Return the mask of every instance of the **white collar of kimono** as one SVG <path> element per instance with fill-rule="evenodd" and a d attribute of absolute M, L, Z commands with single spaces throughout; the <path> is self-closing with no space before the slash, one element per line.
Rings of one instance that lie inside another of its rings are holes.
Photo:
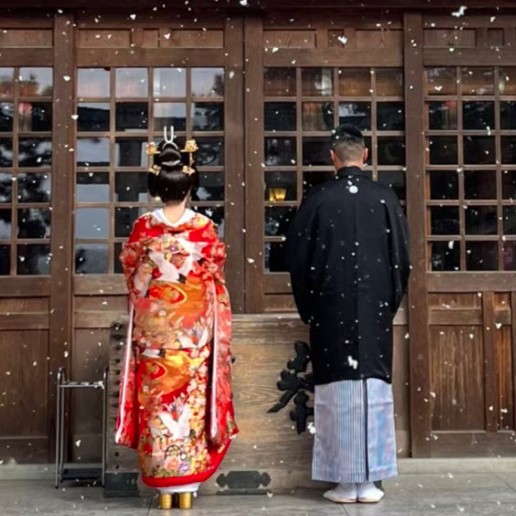
<path fill-rule="evenodd" d="M 193 210 L 187 208 L 179 220 L 172 224 L 165 216 L 163 208 L 158 208 L 153 211 L 153 215 L 157 220 L 166 225 L 171 227 L 175 227 L 185 223 L 189 221 L 190 219 L 194 217 L 195 213 Z"/>

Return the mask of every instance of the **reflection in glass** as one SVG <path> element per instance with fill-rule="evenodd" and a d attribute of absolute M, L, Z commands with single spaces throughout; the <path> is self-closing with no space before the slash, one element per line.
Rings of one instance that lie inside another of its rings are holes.
<path fill-rule="evenodd" d="M 116 112 L 115 131 L 137 131 L 146 130 L 148 126 L 148 104 L 143 102 L 116 102 Z"/>
<path fill-rule="evenodd" d="M 499 69 L 499 90 L 500 94 L 505 95 L 516 95 L 516 67 L 505 67 Z"/>
<path fill-rule="evenodd" d="M 109 138 L 78 138 L 76 147 L 77 161 L 77 166 L 87 167 L 94 166 L 108 166 L 110 161 L 109 142 Z"/>
<path fill-rule="evenodd" d="M 105 172 L 82 172 L 77 174 L 76 189 L 76 201 L 81 203 L 86 202 L 109 202 L 109 173 Z"/>
<path fill-rule="evenodd" d="M 392 136 L 387 137 L 378 137 L 378 165 L 405 165 L 405 142 L 404 137 Z"/>
<path fill-rule="evenodd" d="M 266 242 L 265 245 L 264 252 L 265 270 L 270 273 L 277 272 L 287 272 L 286 261 L 286 251 L 284 242 Z"/>
<path fill-rule="evenodd" d="M 50 264 L 51 260 L 49 244 L 21 244 L 17 246 L 17 254 L 18 258 L 17 263 L 17 275 L 48 275 L 50 272 Z"/>
<path fill-rule="evenodd" d="M 360 96 L 364 96 L 369 97 L 371 94 L 371 71 L 367 68 L 360 68 L 356 69 L 348 68 L 339 69 L 339 94 L 342 96 L 349 96 L 353 97 Z"/>
<path fill-rule="evenodd" d="M 497 210 L 496 206 L 469 206 L 465 211 L 465 228 L 466 234 L 475 235 L 490 235 L 497 234 Z"/>
<path fill-rule="evenodd" d="M 430 207 L 431 223 L 431 235 L 455 235 L 459 234 L 459 207 L 445 207 Z"/>
<path fill-rule="evenodd" d="M 360 130 L 371 130 L 371 102 L 346 102 L 339 104 L 339 124 L 347 124 L 347 123 L 356 125 Z"/>
<path fill-rule="evenodd" d="M 453 95 L 457 93 L 457 76 L 455 68 L 448 68 L 439 67 L 435 68 L 429 68 L 425 69 L 425 95 Z"/>
<path fill-rule="evenodd" d="M 4 173 L 0 173 L 0 203 L 7 203 L 11 202 L 12 196 L 12 186 L 13 178 L 10 174 Z"/>
<path fill-rule="evenodd" d="M 458 199 L 458 175 L 456 171 L 433 171 L 428 173 L 430 184 L 430 198 L 433 200 Z"/>
<path fill-rule="evenodd" d="M 77 274 L 103 274 L 108 273 L 108 244 L 81 243 L 76 245 L 75 254 L 75 269 Z"/>
<path fill-rule="evenodd" d="M 334 129 L 334 106 L 333 102 L 304 102 L 302 105 L 302 127 L 304 131 L 326 131 Z"/>
<path fill-rule="evenodd" d="M 303 172 L 303 198 L 307 195 L 311 189 L 320 184 L 322 184 L 335 179 L 335 172 L 325 171 L 319 171 L 315 172 L 312 171 L 308 172 Z"/>
<path fill-rule="evenodd" d="M 5 97 L 14 97 L 14 68 L 0 67 L 0 98 Z"/>
<path fill-rule="evenodd" d="M 29 97 L 42 96 L 51 97 L 53 92 L 53 68 L 42 68 L 30 67 L 28 68 L 20 68 L 19 75 L 19 95 L 23 97 Z"/>
<path fill-rule="evenodd" d="M 77 111 L 78 116 L 77 127 L 77 131 L 90 132 L 107 132 L 110 128 L 110 107 L 109 103 L 79 103 Z"/>
<path fill-rule="evenodd" d="M 428 128 L 431 130 L 453 130 L 457 129 L 457 101 L 443 101 L 441 102 L 429 102 L 426 104 L 428 116 Z"/>
<path fill-rule="evenodd" d="M 51 196 L 51 177 L 49 174 L 37 173 L 29 173 L 27 174 L 18 174 L 18 198 L 19 202 L 50 202 Z"/>
<path fill-rule="evenodd" d="M 265 236 L 286 236 L 290 224 L 296 214 L 297 208 L 295 207 L 265 207 Z"/>
<path fill-rule="evenodd" d="M 333 92 L 333 73 L 331 68 L 307 68 L 302 70 L 302 94 L 305 96 L 331 96 Z"/>
<path fill-rule="evenodd" d="M 296 131 L 296 104 L 292 102 L 266 102 L 264 105 L 264 127 L 265 131 Z"/>
<path fill-rule="evenodd" d="M 80 99 L 85 98 L 103 98 L 110 97 L 110 71 L 102 68 L 93 68 L 91 69 L 78 69 L 77 94 Z"/>
<path fill-rule="evenodd" d="M 18 162 L 20 167 L 37 167 L 50 166 L 52 161 L 52 143 L 50 139 L 44 138 L 19 138 L 19 149 Z"/>
<path fill-rule="evenodd" d="M 14 104 L 9 102 L 0 102 L 0 132 L 13 132 L 13 126 Z"/>
<path fill-rule="evenodd" d="M 199 173 L 199 186 L 193 194 L 191 199 L 198 201 L 222 201 L 224 198 L 224 173 L 216 172 Z"/>
<path fill-rule="evenodd" d="M 406 179 L 404 171 L 380 171 L 378 174 L 378 181 L 382 183 L 386 184 L 392 188 L 395 192 L 399 200 L 406 200 Z"/>
<path fill-rule="evenodd" d="M 502 164 L 516 164 L 516 136 L 501 136 Z"/>
<path fill-rule="evenodd" d="M 193 68 L 191 71 L 191 93 L 192 97 L 224 97 L 224 68 Z"/>
<path fill-rule="evenodd" d="M 52 104 L 49 102 L 20 102 L 18 106 L 18 111 L 19 115 L 18 119 L 19 123 L 19 131 L 24 132 L 48 132 L 52 130 Z"/>
<path fill-rule="evenodd" d="M 461 70 L 461 89 L 463 95 L 494 95 L 494 69 L 491 67 L 463 67 Z"/>
<path fill-rule="evenodd" d="M 173 126 L 176 131 L 186 131 L 186 103 L 155 103 L 153 108 L 154 114 L 154 131 L 160 131 L 167 127 Z"/>
<path fill-rule="evenodd" d="M 0 275 L 4 276 L 10 274 L 10 246 L 1 244 L 0 247 Z"/>
<path fill-rule="evenodd" d="M 294 201 L 297 197 L 297 176 L 295 172 L 266 172 L 264 176 L 265 183 L 264 194 L 264 200 L 272 203 L 286 201 Z"/>
<path fill-rule="evenodd" d="M 147 165 L 147 159 L 146 148 L 147 140 L 142 138 L 120 139 L 116 139 L 115 146 L 115 165 L 119 167 L 143 167 Z"/>
<path fill-rule="evenodd" d="M 123 269 L 119 258 L 122 251 L 123 246 L 123 242 L 116 242 L 114 245 L 114 270 L 115 274 L 121 274 L 123 273 Z"/>
<path fill-rule="evenodd" d="M 403 88 L 403 73 L 402 69 L 386 68 L 384 69 L 376 69 L 376 89 L 377 95 L 381 97 L 390 96 L 403 96 L 404 93 Z"/>
<path fill-rule="evenodd" d="M 296 138 L 265 138 L 265 166 L 292 166 L 296 164 Z"/>
<path fill-rule="evenodd" d="M 432 271 L 457 271 L 460 267 L 460 245 L 458 241 L 452 241 L 448 242 L 431 242 L 431 255 Z"/>
<path fill-rule="evenodd" d="M 503 258 L 504 270 L 509 271 L 516 271 L 516 241 L 504 241 L 503 244 Z"/>
<path fill-rule="evenodd" d="M 516 129 L 516 102 L 512 101 L 508 101 L 506 102 L 501 102 L 500 105 L 501 125 L 501 129 L 513 130 Z"/>
<path fill-rule="evenodd" d="M 224 104 L 220 102 L 214 103 L 209 103 L 205 102 L 201 103 L 197 102 L 198 103 L 192 103 L 191 110 L 192 108 L 192 131 L 222 131 L 224 128 Z"/>
<path fill-rule="evenodd" d="M 495 136 L 463 136 L 464 154 L 464 164 L 496 164 Z"/>
<path fill-rule="evenodd" d="M 12 214 L 10 209 L 0 209 L 0 239 L 5 240 L 11 240 L 12 232 Z"/>
<path fill-rule="evenodd" d="M 502 199 L 512 199 L 516 198 L 516 171 L 512 171 L 502 170 Z"/>
<path fill-rule="evenodd" d="M 11 167 L 13 164 L 13 156 L 12 139 L 8 138 L 0 138 L 0 167 Z"/>
<path fill-rule="evenodd" d="M 117 172 L 115 175 L 115 202 L 147 202 L 147 173 L 131 172 Z M 108 176 L 105 181 L 108 185 Z M 107 187 L 106 192 L 107 196 L 109 191 Z"/>
<path fill-rule="evenodd" d="M 380 131 L 403 131 L 405 126 L 404 106 L 403 102 L 379 102 L 377 105 L 377 129 Z"/>
<path fill-rule="evenodd" d="M 296 72 L 295 68 L 264 68 L 264 92 L 265 96 L 296 96 Z"/>
<path fill-rule="evenodd" d="M 512 235 L 516 234 L 516 206 L 504 206 L 503 209 L 503 233 L 506 234 Z"/>
<path fill-rule="evenodd" d="M 498 270 L 498 246 L 497 242 L 466 242 L 466 264 L 467 270 Z"/>
<path fill-rule="evenodd" d="M 145 208 L 133 208 L 117 207 L 115 210 L 115 237 L 123 237 L 125 238 L 130 236 L 134 223 L 139 217 L 139 216 L 144 214 L 148 210 Z"/>
<path fill-rule="evenodd" d="M 203 214 L 210 218 L 218 227 L 219 238 L 223 239 L 225 234 L 225 229 L 224 208 L 219 206 L 215 207 L 202 207 L 194 206 L 193 208 L 195 211 Z"/>
<path fill-rule="evenodd" d="M 76 211 L 76 222 L 75 237 L 78 239 L 93 238 L 91 239 L 105 238 L 109 237 L 109 208 L 78 208 Z"/>
<path fill-rule="evenodd" d="M 464 171 L 465 199 L 496 199 L 496 175 L 495 171 Z"/>
<path fill-rule="evenodd" d="M 202 138 L 196 138 L 199 149 L 195 154 L 195 162 L 196 166 L 224 166 L 224 147 L 222 138 L 210 138 L 204 137 Z"/>
<path fill-rule="evenodd" d="M 18 226 L 17 237 L 21 239 L 30 239 L 49 238 L 51 233 L 51 212 L 49 208 L 41 209 L 18 209 Z"/>
<path fill-rule="evenodd" d="M 116 98 L 129 98 L 148 97 L 148 73 L 146 68 L 116 68 Z"/>
<path fill-rule="evenodd" d="M 435 165 L 458 164 L 458 155 L 457 138 L 454 136 L 431 136 L 427 148 L 429 152 L 429 160 L 430 164 Z"/>
<path fill-rule="evenodd" d="M 186 70 L 181 68 L 154 68 L 153 85 L 153 91 L 154 97 L 186 97 Z"/>
<path fill-rule="evenodd" d="M 322 138 L 310 137 L 304 137 L 302 141 L 303 165 L 308 166 L 317 166 L 332 165 L 330 154 L 330 139 L 327 137 Z"/>
<path fill-rule="evenodd" d="M 463 128 L 466 130 L 485 130 L 490 128 L 493 129 L 495 124 L 494 107 L 494 102 L 469 101 L 467 102 L 463 102 Z"/>

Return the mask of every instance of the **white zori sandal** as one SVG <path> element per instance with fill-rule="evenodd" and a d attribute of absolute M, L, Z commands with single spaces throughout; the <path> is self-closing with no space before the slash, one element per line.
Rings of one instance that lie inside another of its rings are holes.
<path fill-rule="evenodd" d="M 361 503 L 377 503 L 381 501 L 384 497 L 384 493 L 381 489 L 377 488 L 373 482 L 367 482 L 358 486 L 358 501 Z"/>
<path fill-rule="evenodd" d="M 324 493 L 323 497 L 335 503 L 347 504 L 356 503 L 358 498 L 357 484 L 341 483 L 334 488 Z"/>

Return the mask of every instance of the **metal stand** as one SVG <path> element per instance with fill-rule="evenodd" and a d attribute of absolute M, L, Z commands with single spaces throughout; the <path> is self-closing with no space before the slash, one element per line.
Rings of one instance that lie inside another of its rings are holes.
<path fill-rule="evenodd" d="M 56 461 L 55 486 L 57 489 L 62 481 L 80 478 L 81 480 L 85 480 L 100 477 L 102 486 L 105 486 L 105 481 L 107 454 L 107 442 L 106 435 L 107 431 L 108 389 L 108 368 L 105 369 L 102 381 L 92 382 L 77 382 L 66 380 L 65 367 L 58 369 L 57 378 L 56 428 L 56 449 L 55 451 Z M 65 468 L 64 458 L 65 438 L 65 410 L 66 392 L 70 389 L 103 389 L 102 418 L 102 461 L 100 467 L 90 465 L 86 468 Z"/>

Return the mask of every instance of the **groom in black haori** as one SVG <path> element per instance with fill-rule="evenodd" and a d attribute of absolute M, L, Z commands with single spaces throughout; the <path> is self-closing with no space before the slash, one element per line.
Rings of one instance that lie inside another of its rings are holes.
<path fill-rule="evenodd" d="M 331 136 L 331 159 L 337 171 L 335 178 L 312 189 L 302 204 L 289 230 L 287 241 L 287 265 L 290 272 L 295 300 L 302 320 L 310 326 L 310 339 L 315 386 L 315 437 L 312 476 L 314 480 L 333 482 L 338 486 L 324 494 L 325 498 L 338 503 L 378 503 L 385 495 L 374 483 L 397 475 L 396 451 L 392 383 L 393 320 L 406 290 L 410 270 L 408 229 L 405 216 L 392 188 L 372 180 L 363 169 L 368 153 L 362 133 L 353 125 L 341 125 Z"/>

